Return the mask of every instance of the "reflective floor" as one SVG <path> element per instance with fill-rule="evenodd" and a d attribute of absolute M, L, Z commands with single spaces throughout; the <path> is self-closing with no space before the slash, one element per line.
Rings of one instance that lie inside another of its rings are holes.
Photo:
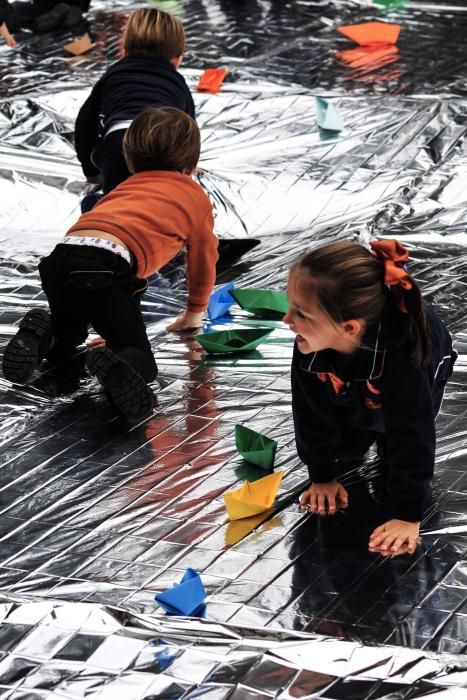
<path fill-rule="evenodd" d="M 229 72 L 220 94 L 194 94 L 204 143 L 199 181 L 213 199 L 217 234 L 223 239 L 217 283 L 285 289 L 288 266 L 314 241 L 385 236 L 398 238 L 411 250 L 411 270 L 422 285 L 425 297 L 439 308 L 455 338 L 460 355 L 439 416 L 435 500 L 422 529 L 422 542 L 415 555 L 386 560 L 367 551 L 368 535 L 378 522 L 381 481 L 376 456 L 350 469 L 344 480 L 353 504 L 347 513 L 322 521 L 299 510 L 297 501 L 308 477 L 295 452 L 288 377 L 294 337 L 281 321 L 256 318 L 236 306 L 206 329 L 269 327 L 273 331 L 256 351 L 227 357 L 202 356 L 194 340 L 165 333 L 165 324 L 183 308 L 185 293 L 184 261 L 177 259 L 152 280 L 142 307 L 161 374 L 153 385 L 158 400 L 153 418 L 130 430 L 121 423 L 91 378 L 71 398 L 51 399 L 45 373 L 38 373 L 31 387 L 19 387 L 0 379 L 0 620 L 0 698 L 66 697 L 195 697 L 193 687 L 207 682 L 209 697 L 303 697 L 320 692 L 326 698 L 451 697 L 467 680 L 458 672 L 438 687 L 425 680 L 445 665 L 433 652 L 465 654 L 467 634 L 467 427 L 466 222 L 467 122 L 465 37 L 467 6 L 412 3 L 389 9 L 355 3 L 189 0 L 158 4 L 177 11 L 187 25 L 188 47 L 182 71 L 193 91 L 204 67 L 227 67 Z M 92 83 L 117 53 L 118 33 L 129 11 L 140 2 L 93 3 L 89 21 L 95 48 L 84 56 L 68 58 L 61 47 L 73 37 L 59 33 L 38 37 L 23 31 L 17 52 L 0 46 L 1 353 L 29 306 L 47 308 L 36 266 L 78 216 L 80 198 L 87 190 L 72 147 L 73 120 Z M 275 511 L 257 519 L 228 523 L 222 495 L 244 479 L 260 475 L 235 452 L 234 427 L 239 422 L 278 441 L 275 467 L 285 471 Z M 188 566 L 199 570 L 208 593 L 206 621 L 167 621 L 153 596 L 179 580 Z M 362 51 L 335 30 L 337 26 L 373 20 L 397 22 L 403 27 L 397 47 Z M 331 98 L 345 121 L 342 133 L 325 133 L 317 128 L 314 95 Z M 336 639 L 371 645 L 352 685 L 339 661 L 343 653 Z M 317 668 L 309 665 L 310 652 L 282 652 L 279 671 L 269 656 L 288 639 L 310 644 Z M 396 677 L 386 663 L 398 655 L 419 670 Z M 371 653 L 378 653 L 378 674 L 365 672 Z M 449 667 L 458 671 L 466 661 L 459 656 Z M 336 644 L 328 659 L 323 638 Z M 204 639 L 213 639 L 210 662 Z M 383 643 L 405 648 L 384 651 Z M 248 251 L 250 238 L 261 242 Z"/>

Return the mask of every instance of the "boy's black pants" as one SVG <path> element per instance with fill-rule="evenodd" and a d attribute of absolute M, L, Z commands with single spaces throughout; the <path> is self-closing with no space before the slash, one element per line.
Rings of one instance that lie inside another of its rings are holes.
<path fill-rule="evenodd" d="M 40 262 L 39 269 L 43 289 L 48 299 L 51 313 L 54 340 L 47 356 L 49 363 L 55 367 L 58 373 L 65 374 L 71 372 L 71 361 L 77 346 L 83 343 L 87 337 L 89 324 L 106 340 L 106 345 L 126 361 L 149 383 L 157 376 L 157 367 L 147 335 L 140 308 L 140 298 L 147 285 L 146 280 L 136 277 L 126 259 L 109 251 L 90 246 L 58 244 L 52 253 Z"/>

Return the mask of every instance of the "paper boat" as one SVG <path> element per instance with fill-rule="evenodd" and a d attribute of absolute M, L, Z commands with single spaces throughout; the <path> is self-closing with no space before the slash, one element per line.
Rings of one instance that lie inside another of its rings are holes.
<path fill-rule="evenodd" d="M 344 127 L 342 119 L 338 110 L 333 104 L 324 99 L 319 97 L 315 97 L 316 115 L 317 121 L 319 128 L 330 131 L 340 132 Z"/>
<path fill-rule="evenodd" d="M 199 573 L 188 567 L 179 584 L 174 582 L 173 587 L 156 595 L 155 599 L 159 604 L 168 614 L 173 615 L 194 616 L 201 617 L 205 609 L 204 601 L 206 596 L 206 592 L 200 577 Z"/>
<path fill-rule="evenodd" d="M 211 295 L 208 307 L 208 315 L 211 321 L 221 317 L 228 311 L 233 304 L 233 299 L 229 291 L 235 288 L 233 283 L 229 283 L 214 291 Z"/>
<path fill-rule="evenodd" d="M 254 349 L 271 333 L 272 329 L 268 329 L 262 328 L 258 329 L 240 329 L 225 331 L 219 331 L 201 334 L 194 337 L 208 353 L 233 353 L 250 351 Z"/>
<path fill-rule="evenodd" d="M 206 69 L 201 76 L 196 89 L 197 91 L 214 93 L 218 92 L 228 72 L 227 69 L 219 68 L 217 69 Z"/>
<path fill-rule="evenodd" d="M 284 473 L 280 470 L 252 483 L 245 481 L 243 485 L 238 489 L 224 495 L 224 501 L 228 514 L 230 520 L 236 520 L 253 516 L 268 510 L 272 505 L 274 501 Z"/>
<path fill-rule="evenodd" d="M 369 22 L 367 23 L 343 26 L 337 28 L 338 31 L 358 44 L 364 46 L 379 44 L 396 44 L 400 33 L 401 25 L 379 22 Z"/>
<path fill-rule="evenodd" d="M 241 289 L 235 288 L 229 292 L 237 302 L 240 307 L 255 314 L 260 315 L 266 312 L 274 312 L 282 316 L 286 314 L 288 309 L 288 299 L 286 294 L 281 291 L 266 289 Z"/>
<path fill-rule="evenodd" d="M 239 453 L 248 461 L 264 469 L 271 469 L 274 462 L 274 457 L 277 446 L 276 441 L 264 435 L 239 424 L 235 425 L 235 435 L 236 447 Z"/>

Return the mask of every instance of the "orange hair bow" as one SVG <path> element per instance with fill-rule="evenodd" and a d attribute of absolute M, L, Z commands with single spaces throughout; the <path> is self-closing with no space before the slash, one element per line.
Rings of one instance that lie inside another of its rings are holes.
<path fill-rule="evenodd" d="M 409 258 L 408 250 L 397 240 L 387 240 L 383 241 L 376 241 L 369 243 L 374 254 L 385 262 L 385 277 L 384 282 L 391 287 L 399 286 L 403 289 L 408 290 L 412 288 L 412 282 L 405 268 L 405 264 Z M 401 293 L 397 299 L 396 304 L 400 311 L 407 312 Z"/>
<path fill-rule="evenodd" d="M 406 248 L 399 242 L 395 240 L 388 240 L 384 241 L 376 241 L 369 244 L 377 257 L 384 259 L 385 263 L 385 283 L 391 286 L 400 285 L 405 289 L 412 289 L 412 283 L 407 272 L 403 267 L 409 258 L 409 254 Z"/>

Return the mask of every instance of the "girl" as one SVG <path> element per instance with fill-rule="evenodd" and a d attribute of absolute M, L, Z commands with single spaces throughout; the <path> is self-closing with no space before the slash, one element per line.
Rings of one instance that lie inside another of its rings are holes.
<path fill-rule="evenodd" d="M 418 285 L 406 271 L 407 250 L 396 240 L 371 243 L 371 251 L 358 244 L 343 241 L 327 244 L 311 251 L 291 268 L 288 285 L 289 309 L 284 319 L 296 336 L 292 368 L 292 402 L 298 455 L 308 467 L 312 484 L 301 497 L 300 504 L 321 515 L 335 513 L 337 507 L 347 508 L 349 495 L 338 479 L 341 460 L 361 457 L 375 441 L 384 457 L 390 518 L 370 535 L 369 549 L 387 554 L 415 551 L 424 507 L 430 495 L 434 467 L 435 435 L 434 421 L 440 407 L 445 385 L 451 374 L 456 355 L 448 331 L 431 307 L 423 306 Z"/>
<path fill-rule="evenodd" d="M 176 17 L 156 9 L 138 9 L 130 15 L 123 34 L 123 57 L 109 68 L 94 87 L 90 95 L 79 111 L 75 126 L 75 146 L 84 174 L 90 182 L 101 183 L 105 195 L 129 176 L 129 171 L 123 155 L 123 139 L 126 131 L 135 117 L 149 107 L 175 107 L 194 118 L 195 114 L 193 99 L 184 79 L 177 70 L 181 64 L 185 38 L 182 22 Z"/>

